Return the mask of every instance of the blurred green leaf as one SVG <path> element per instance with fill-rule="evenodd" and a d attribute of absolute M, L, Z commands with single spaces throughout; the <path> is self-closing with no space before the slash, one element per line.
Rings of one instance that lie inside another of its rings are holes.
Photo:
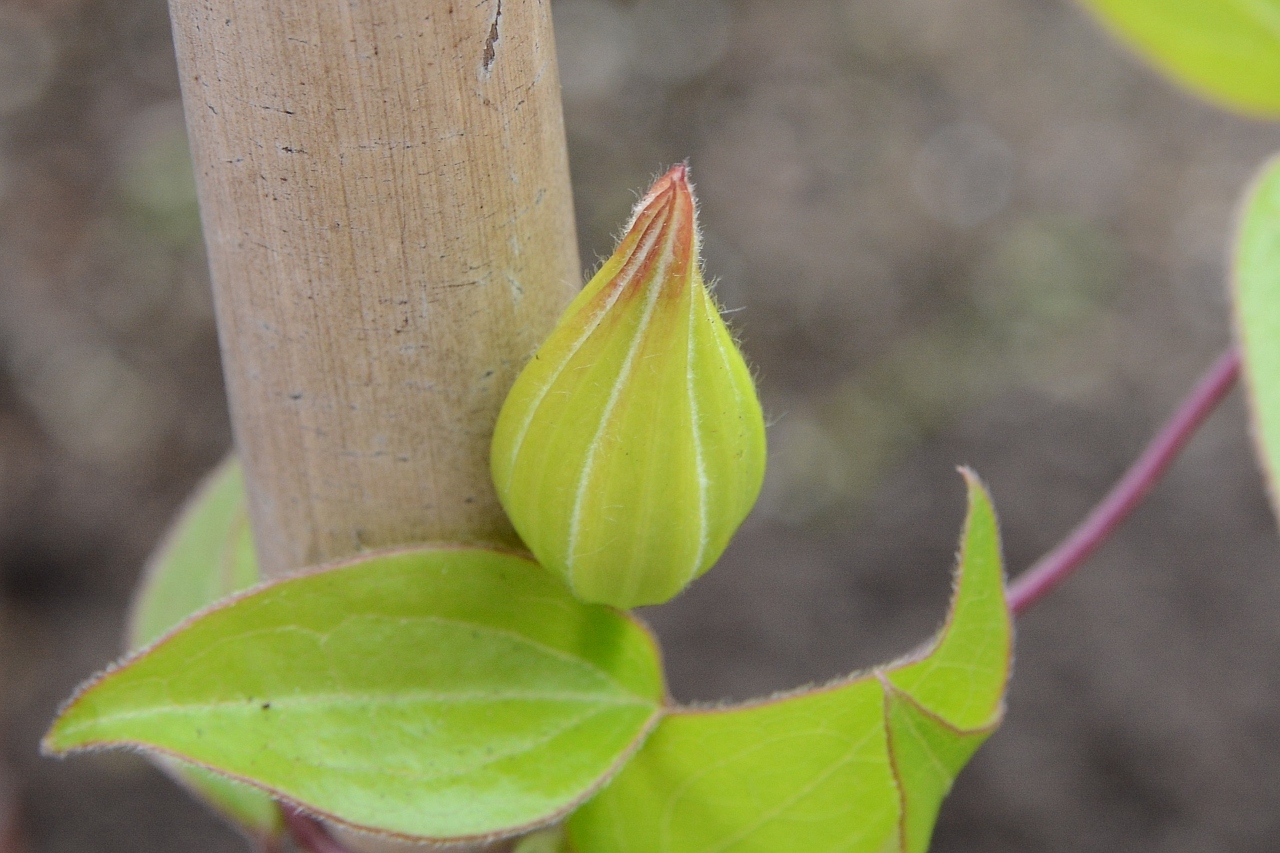
<path fill-rule="evenodd" d="M 1093 10 L 1111 32 L 1133 47 L 1164 73 L 1205 97 L 1221 105 L 1250 115 L 1280 118 L 1280 0 L 1083 0 L 1085 6 Z"/>
<path fill-rule="evenodd" d="M 135 118 L 136 147 L 128 151 L 120 177 L 121 198 L 139 226 L 153 238 L 158 238 L 173 247 L 187 247 L 200 242 L 200 218 L 193 167 L 188 142 L 180 112 L 172 113 L 166 105 L 142 112 L 141 120 Z"/>
<path fill-rule="evenodd" d="M 821 688 L 738 707 L 673 710 L 614 781 L 570 819 L 570 836 L 577 853 L 778 853 L 840 850 L 845 853 L 926 850 L 940 803 L 958 771 L 999 723 L 1011 656 L 1012 631 L 1005 596 L 995 515 L 983 487 L 969 474 L 969 508 L 950 617 L 933 645 L 918 656 Z"/>
<path fill-rule="evenodd" d="M 527 558 L 483 548 L 424 548 L 376 555 L 267 586 L 205 613 L 81 690 L 55 723 L 44 744 L 52 752 L 130 745 L 182 758 L 253 783 L 321 816 L 355 827 L 435 840 L 513 833 L 555 821 L 592 793 L 634 749 L 660 714 L 665 693 L 656 646 L 643 627 L 615 609 L 578 603 L 558 581 Z"/>
<path fill-rule="evenodd" d="M 1253 432 L 1275 510 L 1280 514 L 1280 491 L 1277 486 L 1280 469 L 1280 158 L 1275 158 L 1264 167 L 1248 196 L 1241 216 L 1234 258 L 1234 293 L 1236 325 L 1242 351 L 1244 384 L 1254 426 Z"/>
<path fill-rule="evenodd" d="M 128 635 L 130 649 L 146 646 L 202 608 L 258 582 L 259 574 L 245 503 L 243 476 L 237 460 L 230 456 L 211 473 L 192 496 L 147 566 L 133 606 Z M 262 791 L 172 759 L 159 759 L 160 763 L 178 781 L 253 836 L 275 836 L 283 831 L 282 814 L 272 798 Z"/>
<path fill-rule="evenodd" d="M 148 564 L 131 613 L 128 640 L 131 648 L 139 648 L 154 641 L 189 616 L 222 598 L 251 586 L 260 579 L 245 502 L 243 475 L 238 460 L 229 456 L 205 480 L 190 498 L 168 534 Z"/>
<path fill-rule="evenodd" d="M 571 853 L 563 827 L 558 826 L 551 829 L 540 831 L 524 837 L 517 844 L 513 853 Z"/>

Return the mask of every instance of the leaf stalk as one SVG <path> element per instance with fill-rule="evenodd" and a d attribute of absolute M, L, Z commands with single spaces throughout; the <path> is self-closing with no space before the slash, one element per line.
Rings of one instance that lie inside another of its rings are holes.
<path fill-rule="evenodd" d="M 307 853 L 350 853 L 348 849 L 332 838 L 321 823 L 298 810 L 282 805 L 284 820 L 287 830 L 301 850 Z"/>
<path fill-rule="evenodd" d="M 1129 469 L 1105 497 L 1062 542 L 1038 560 L 1009 586 L 1007 596 L 1009 604 L 1015 615 L 1021 615 L 1064 581 L 1092 555 L 1143 500 L 1199 428 L 1232 388 L 1240 375 L 1241 357 L 1239 350 L 1233 345 L 1214 362 Z"/>

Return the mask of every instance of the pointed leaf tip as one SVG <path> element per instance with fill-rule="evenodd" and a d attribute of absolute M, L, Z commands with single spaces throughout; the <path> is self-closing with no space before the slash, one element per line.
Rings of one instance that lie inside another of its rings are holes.
<path fill-rule="evenodd" d="M 950 614 L 929 652 L 826 687 L 743 706 L 712 710 L 675 709 L 664 719 L 634 759 L 613 782 L 569 820 L 570 833 L 576 853 L 805 853 L 816 850 L 839 850 L 843 853 L 924 853 L 940 806 L 957 773 L 999 722 L 1011 651 L 1011 618 L 1003 596 L 1003 578 L 995 516 L 982 483 L 968 470 L 969 504 Z"/>
<path fill-rule="evenodd" d="M 960 544 L 953 595 L 946 622 L 927 653 L 919 660 L 905 662 L 892 670 L 889 676 L 894 685 L 925 707 L 961 729 L 980 729 L 998 722 L 1001 701 L 1011 664 L 1013 621 L 1007 602 L 997 519 L 989 495 L 978 477 L 968 468 L 960 468 L 967 485 L 969 505 Z"/>

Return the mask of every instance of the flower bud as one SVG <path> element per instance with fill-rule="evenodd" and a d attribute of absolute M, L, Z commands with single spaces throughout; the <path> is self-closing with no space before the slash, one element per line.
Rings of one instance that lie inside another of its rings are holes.
<path fill-rule="evenodd" d="M 749 372 L 701 277 L 695 201 L 682 164 L 660 178 L 638 205 L 615 252 L 571 304 L 548 339 L 518 377 L 499 415 L 492 447 L 492 471 L 500 500 L 528 548 L 543 565 L 560 575 L 580 599 L 626 608 L 667 601 L 714 564 L 758 497 L 765 466 L 765 438 L 762 412 Z"/>

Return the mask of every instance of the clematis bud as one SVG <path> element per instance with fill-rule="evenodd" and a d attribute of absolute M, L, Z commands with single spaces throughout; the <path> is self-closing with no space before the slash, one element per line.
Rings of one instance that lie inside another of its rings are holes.
<path fill-rule="evenodd" d="M 528 548 L 542 564 L 560 575 L 580 599 L 626 608 L 667 601 L 714 564 L 758 497 L 765 466 L 765 439 L 762 412 L 749 372 L 701 277 L 695 202 L 684 165 L 677 165 L 658 180 L 638 205 L 615 252 L 571 304 L 555 329 L 515 382 L 498 418 L 491 454 L 492 471 L 500 500 Z"/>

